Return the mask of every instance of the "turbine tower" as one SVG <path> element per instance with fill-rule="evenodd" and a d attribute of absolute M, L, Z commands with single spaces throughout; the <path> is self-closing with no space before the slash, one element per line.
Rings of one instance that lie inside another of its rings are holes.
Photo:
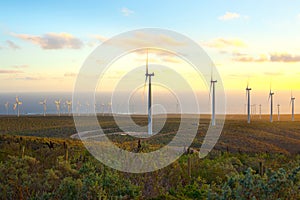
<path fill-rule="evenodd" d="M 280 104 L 277 104 L 277 108 L 278 114 L 277 113 L 278 121 L 280 121 Z"/>
<path fill-rule="evenodd" d="M 215 85 L 217 82 L 217 80 L 213 80 L 213 75 L 211 72 L 210 90 L 210 94 L 212 97 L 212 114 L 211 125 L 214 126 L 216 125 L 215 116 Z"/>
<path fill-rule="evenodd" d="M 67 101 L 69 100 L 66 101 L 68 112 L 69 117 L 71 113 L 71 111 L 72 101 Z"/>
<path fill-rule="evenodd" d="M 145 75 L 146 77 L 145 79 L 144 88 L 146 87 L 147 79 L 149 80 L 148 84 L 148 134 L 151 135 L 152 135 L 152 107 L 151 109 L 152 105 L 152 100 L 151 83 L 151 77 L 155 75 L 154 74 L 153 72 L 151 73 L 148 72 L 148 49 L 147 51 L 146 67 L 146 71 Z M 148 78 L 149 76 L 149 79 Z"/>
<path fill-rule="evenodd" d="M 9 112 L 9 102 L 7 102 L 4 104 L 6 109 L 6 113 L 8 116 Z"/>
<path fill-rule="evenodd" d="M 19 118 L 20 114 L 20 105 L 22 105 L 22 104 L 21 100 L 20 102 L 18 96 L 16 96 L 16 103 L 14 105 L 14 110 L 17 109 L 17 115 Z"/>
<path fill-rule="evenodd" d="M 295 100 L 295 96 L 294 98 L 292 92 L 291 94 L 290 105 L 292 105 L 292 121 L 294 121 L 294 111 L 295 105 L 294 107 L 295 103 L 294 105 Z"/>
<path fill-rule="evenodd" d="M 270 122 L 273 122 L 273 98 L 274 92 L 272 92 L 271 88 L 269 94 L 270 108 Z"/>
<path fill-rule="evenodd" d="M 251 107 L 250 102 L 250 91 L 253 89 L 249 88 L 249 87 L 248 83 L 246 89 L 247 104 L 247 121 L 249 124 L 251 120 L 250 105 Z"/>
<path fill-rule="evenodd" d="M 46 105 L 47 101 L 45 98 L 44 101 L 39 102 L 40 105 L 43 105 L 43 115 L 46 116 L 47 104 Z"/>
<path fill-rule="evenodd" d="M 60 108 L 61 100 L 59 99 L 60 100 L 55 100 L 56 107 L 58 115 L 59 117 L 60 115 Z"/>

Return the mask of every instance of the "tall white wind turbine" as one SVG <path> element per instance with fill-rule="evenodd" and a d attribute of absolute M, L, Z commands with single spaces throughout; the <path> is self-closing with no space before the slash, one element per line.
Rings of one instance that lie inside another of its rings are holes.
<path fill-rule="evenodd" d="M 60 108 L 61 100 L 59 99 L 60 100 L 55 100 L 54 102 L 56 106 L 56 109 L 57 111 L 59 117 L 61 113 L 60 112 Z"/>
<path fill-rule="evenodd" d="M 247 103 L 247 121 L 249 124 L 251 120 L 250 105 L 251 107 L 250 102 L 250 91 L 253 89 L 249 88 L 249 84 L 247 83 L 246 91 Z"/>
<path fill-rule="evenodd" d="M 147 78 L 149 82 L 148 83 L 148 134 L 151 135 L 152 135 L 152 125 L 153 127 L 152 120 L 152 99 L 151 82 L 151 77 L 155 75 L 154 74 L 153 72 L 151 73 L 148 72 L 148 49 L 147 52 L 146 66 L 146 70 L 145 77 L 146 75 L 144 86 L 145 89 L 147 82 Z"/>
<path fill-rule="evenodd" d="M 213 80 L 213 73 L 211 73 L 210 88 L 210 92 L 211 100 L 212 110 L 211 125 L 214 126 L 216 125 L 215 116 L 215 85 L 217 82 L 217 80 Z"/>
<path fill-rule="evenodd" d="M 9 113 L 9 102 L 7 102 L 4 104 L 5 106 L 7 116 Z"/>
<path fill-rule="evenodd" d="M 14 105 L 14 109 L 17 109 L 17 115 L 19 118 L 20 114 L 20 105 L 22 105 L 22 103 L 19 99 L 17 95 L 16 97 L 16 101 Z"/>
<path fill-rule="evenodd" d="M 291 94 L 290 105 L 292 105 L 292 121 L 296 120 L 295 119 L 294 116 L 295 112 L 294 114 L 295 103 L 294 105 L 295 101 L 295 98 L 292 93 L 291 91 Z"/>
<path fill-rule="evenodd" d="M 270 108 L 270 122 L 273 122 L 273 98 L 274 92 L 272 92 L 271 88 L 269 94 Z"/>
<path fill-rule="evenodd" d="M 47 104 L 47 99 L 43 99 L 45 100 L 38 103 L 41 105 L 43 105 L 43 115 L 46 116 Z"/>

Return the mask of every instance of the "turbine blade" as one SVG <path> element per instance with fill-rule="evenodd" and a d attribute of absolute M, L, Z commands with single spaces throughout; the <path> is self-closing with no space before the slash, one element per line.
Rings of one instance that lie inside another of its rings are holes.
<path fill-rule="evenodd" d="M 146 75 L 149 75 L 148 74 L 148 50 L 147 48 L 147 53 L 146 66 Z M 148 76 L 146 76 L 146 77 L 147 77 Z M 147 81 L 147 78 L 146 79 Z"/>

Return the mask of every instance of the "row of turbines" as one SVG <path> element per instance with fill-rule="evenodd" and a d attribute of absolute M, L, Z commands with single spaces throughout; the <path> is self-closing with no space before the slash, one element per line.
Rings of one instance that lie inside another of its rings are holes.
<path fill-rule="evenodd" d="M 153 127 L 152 120 L 152 90 L 151 85 L 152 77 L 154 77 L 154 72 L 150 73 L 149 74 L 148 57 L 148 50 L 147 50 L 145 80 L 144 87 L 144 91 L 145 90 L 148 83 L 148 103 L 147 107 L 148 123 L 148 134 L 152 136 L 152 125 Z M 212 126 L 216 126 L 216 106 L 215 84 L 217 84 L 217 80 L 213 80 L 213 74 L 211 73 L 210 87 L 211 107 L 212 105 L 211 112 L 211 124 Z M 246 88 L 247 106 L 247 122 L 250 123 L 251 121 L 251 112 L 250 110 L 253 105 L 251 105 L 250 91 L 253 90 L 249 87 L 248 83 Z M 273 122 L 273 99 L 274 93 L 270 87 L 269 97 L 270 107 L 270 122 Z M 14 105 L 14 110 L 18 109 L 17 110 L 17 115 L 19 116 L 20 115 L 19 108 L 22 103 L 19 99 L 20 98 L 16 97 L 16 101 Z M 292 121 L 294 121 L 294 118 L 295 98 L 291 93 L 291 97 L 292 113 Z M 60 116 L 60 114 L 61 100 L 55 100 L 54 103 L 55 103 L 58 115 Z M 46 115 L 47 107 L 47 100 L 45 99 L 45 100 L 40 102 L 44 109 L 44 116 Z M 68 112 L 70 116 L 71 112 L 72 101 L 67 101 L 65 102 L 68 108 Z M 79 113 L 79 108 L 81 105 L 78 101 L 77 106 L 77 113 Z M 112 103 L 108 103 L 108 106 L 111 111 L 111 109 Z M 5 105 L 8 111 L 8 105 L 9 107 L 8 101 Z M 280 106 L 278 103 L 278 117 L 280 112 L 279 110 Z M 261 104 L 260 106 L 260 115 L 261 113 Z M 103 108 L 106 105 L 102 104 Z M 90 106 L 89 104 L 86 105 Z"/>
<path fill-rule="evenodd" d="M 67 108 L 67 114 L 70 116 L 72 112 L 71 113 L 72 105 L 72 101 L 68 100 L 67 100 L 64 102 L 59 99 L 57 100 L 55 100 L 54 103 L 56 107 L 57 115 L 60 116 L 61 116 L 62 112 L 61 113 L 62 104 L 64 104 Z M 13 105 L 13 110 L 15 110 L 18 117 L 20 116 L 20 106 L 24 105 L 23 104 L 22 100 L 21 102 L 18 96 L 15 98 L 15 102 Z M 83 106 L 78 100 L 76 107 L 76 113 L 79 115 L 81 107 L 84 106 L 86 107 L 86 112 L 89 113 L 91 106 L 89 102 L 86 102 Z M 47 104 L 47 99 L 44 99 L 44 100 L 37 103 L 43 107 L 43 116 L 46 116 L 47 112 L 47 108 L 48 102 Z M 101 106 L 103 115 L 106 107 L 107 112 L 111 112 L 112 104 L 110 102 L 106 104 L 102 103 Z M 8 102 L 7 101 L 4 105 L 6 110 L 6 114 L 9 115 L 9 109 L 10 103 Z M 96 103 L 94 106 L 94 109 L 96 109 Z"/>
<path fill-rule="evenodd" d="M 251 113 L 253 113 L 253 109 L 254 107 L 254 112 L 256 115 L 256 105 L 251 105 L 251 96 L 250 91 L 253 89 L 249 87 L 249 84 L 247 84 L 246 91 L 247 105 L 246 103 L 247 109 L 247 122 L 250 123 L 251 123 Z M 270 88 L 268 100 L 270 103 L 270 122 L 273 122 L 273 118 L 274 102 L 273 98 L 275 93 L 272 90 L 270 86 Z M 295 99 L 296 99 L 291 92 L 290 102 L 291 108 L 292 106 L 291 120 L 294 121 L 295 119 Z M 277 104 L 277 113 L 278 121 L 280 121 L 280 104 Z M 260 118 L 261 120 L 261 103 L 259 106 L 259 110 Z M 250 111 L 250 107 L 252 108 Z"/>

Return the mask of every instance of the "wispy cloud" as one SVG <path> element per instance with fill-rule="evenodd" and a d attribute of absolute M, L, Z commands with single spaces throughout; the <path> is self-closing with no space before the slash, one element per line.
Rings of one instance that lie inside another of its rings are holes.
<path fill-rule="evenodd" d="M 77 75 L 77 73 L 74 73 L 68 72 L 63 75 L 66 77 L 76 77 Z"/>
<path fill-rule="evenodd" d="M 45 80 L 45 78 L 39 77 L 30 76 L 27 76 L 23 77 L 19 77 L 15 78 L 15 80 L 19 80 L 32 81 Z"/>
<path fill-rule="evenodd" d="M 20 47 L 12 41 L 10 40 L 6 40 L 6 44 L 7 44 L 9 48 L 15 50 L 20 49 Z"/>
<path fill-rule="evenodd" d="M 185 41 L 181 41 L 177 40 L 176 39 L 164 34 L 155 34 L 142 31 L 138 32 L 136 32 L 132 37 L 117 39 L 113 40 L 110 44 L 120 48 L 127 47 L 138 47 L 140 48 L 142 46 L 153 46 L 153 41 L 164 46 L 168 46 L 172 47 L 177 46 L 183 46 L 185 45 Z"/>
<path fill-rule="evenodd" d="M 226 12 L 226 13 L 218 18 L 220 20 L 226 21 L 229 20 L 237 19 L 241 17 L 241 15 L 237 13 L 231 12 Z"/>
<path fill-rule="evenodd" d="M 1 70 L 0 68 L 0 74 L 14 74 L 23 73 L 23 71 L 17 70 Z"/>
<path fill-rule="evenodd" d="M 66 48 L 71 49 L 79 49 L 83 46 L 83 42 L 79 39 L 68 33 L 47 33 L 41 36 L 38 36 L 26 34 L 20 34 L 12 33 L 13 36 L 30 42 L 39 46 L 44 49 L 62 49 Z"/>
<path fill-rule="evenodd" d="M 95 47 L 93 46 L 98 45 L 103 42 L 107 40 L 108 38 L 104 36 L 100 35 L 90 35 L 89 38 L 90 36 L 90 41 L 88 41 L 87 45 L 91 47 Z"/>
<path fill-rule="evenodd" d="M 233 56 L 232 60 L 234 61 L 241 62 L 276 62 L 291 63 L 300 62 L 300 55 L 294 55 L 287 53 L 279 53 L 261 54 L 260 56 L 256 57 L 249 55 L 245 54 L 233 53 L 232 56 Z"/>
<path fill-rule="evenodd" d="M 131 10 L 125 7 L 124 6 L 121 10 L 122 14 L 125 16 L 129 16 L 135 13 L 134 12 L 134 11 Z"/>
<path fill-rule="evenodd" d="M 286 53 L 272 53 L 270 56 L 270 61 L 275 62 L 288 62 L 286 63 L 293 62 L 300 62 L 300 55 L 294 55 Z"/>
<path fill-rule="evenodd" d="M 18 69 L 22 69 L 30 67 L 27 65 L 13 65 L 12 68 Z"/>
<path fill-rule="evenodd" d="M 228 39 L 224 38 L 218 38 L 209 42 L 203 43 L 203 45 L 211 48 L 215 48 L 220 49 L 228 47 L 247 47 L 246 43 L 243 41 L 239 39 L 235 38 Z"/>
<path fill-rule="evenodd" d="M 102 42 L 106 41 L 108 38 L 102 35 L 92 35 L 92 38 L 96 39 Z"/>
<path fill-rule="evenodd" d="M 285 74 L 284 72 L 264 72 L 264 75 L 271 76 L 281 76 Z"/>
<path fill-rule="evenodd" d="M 233 54 L 233 58 L 232 59 L 233 61 L 242 62 L 267 62 L 269 61 L 269 57 L 267 55 L 261 54 L 261 55 L 257 57 L 253 57 L 248 55 L 242 54 Z"/>

